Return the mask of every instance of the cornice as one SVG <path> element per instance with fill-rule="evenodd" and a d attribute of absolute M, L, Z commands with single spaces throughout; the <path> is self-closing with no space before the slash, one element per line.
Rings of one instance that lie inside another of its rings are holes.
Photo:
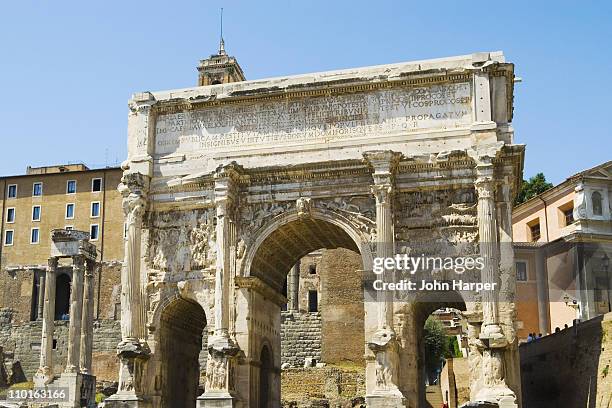
<path fill-rule="evenodd" d="M 353 80 L 327 81 L 314 86 L 297 84 L 284 89 L 279 89 L 272 87 L 266 90 L 259 89 L 246 91 L 235 91 L 220 100 L 215 94 L 205 95 L 191 99 L 182 98 L 162 99 L 152 107 L 153 111 L 159 114 L 166 114 L 199 109 L 206 107 L 220 106 L 252 102 L 280 101 L 284 100 L 335 96 L 347 94 L 362 93 L 383 89 L 400 88 L 408 88 L 420 85 L 431 85 L 443 83 L 456 83 L 469 81 L 472 76 L 471 72 L 445 74 L 432 76 L 426 71 L 420 71 L 412 75 L 419 75 L 415 78 L 395 80 L 385 80 L 374 82 L 360 82 Z M 312 89 L 301 89 L 307 87 L 312 87 Z"/>
<path fill-rule="evenodd" d="M 279 293 L 269 285 L 257 277 L 253 276 L 244 277 L 238 276 L 235 279 L 237 289 L 248 289 L 253 290 L 268 299 L 280 306 L 281 306 L 287 303 L 287 298 Z"/>

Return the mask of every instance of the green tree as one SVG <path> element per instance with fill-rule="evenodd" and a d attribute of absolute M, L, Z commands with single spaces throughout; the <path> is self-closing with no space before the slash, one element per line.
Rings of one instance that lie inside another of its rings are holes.
<path fill-rule="evenodd" d="M 545 177 L 543 173 L 538 173 L 529 179 L 529 181 L 523 180 L 521 186 L 519 193 L 516 198 L 515 204 L 520 204 L 541 193 L 553 187 L 551 183 L 547 182 Z"/>
<path fill-rule="evenodd" d="M 449 337 L 449 357 L 455 357 L 459 358 L 463 357 L 458 341 L 456 336 L 453 336 Z"/>
<path fill-rule="evenodd" d="M 437 318 L 430 316 L 426 321 L 424 327 L 425 359 L 425 368 L 431 384 L 436 377 L 438 369 L 441 368 L 444 358 L 449 355 L 449 340 L 445 332 L 444 326 Z"/>

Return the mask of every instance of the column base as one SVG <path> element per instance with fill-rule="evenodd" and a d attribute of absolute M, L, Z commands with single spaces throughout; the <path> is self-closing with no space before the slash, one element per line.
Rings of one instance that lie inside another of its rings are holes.
<path fill-rule="evenodd" d="M 395 392 L 391 391 L 387 393 L 378 393 L 366 395 L 366 406 L 369 408 L 406 408 L 406 400 L 403 396 L 399 391 Z"/>
<path fill-rule="evenodd" d="M 150 402 L 141 397 L 135 395 L 125 394 L 114 394 L 97 406 L 103 408 L 152 408 Z"/>
<path fill-rule="evenodd" d="M 33 380 L 35 388 L 45 388 L 49 384 L 53 382 L 56 377 L 55 377 L 53 373 L 49 367 L 41 367 L 33 377 Z"/>
<path fill-rule="evenodd" d="M 197 399 L 197 408 L 234 408 L 236 405 L 236 398 L 228 392 L 216 391 L 212 391 L 210 392 L 206 392 Z"/>
<path fill-rule="evenodd" d="M 504 408 L 518 408 L 518 404 L 514 392 L 508 388 L 503 386 L 497 386 L 499 387 L 485 388 L 478 393 L 476 398 L 478 403 L 492 403 L 496 404 L 495 407 Z"/>

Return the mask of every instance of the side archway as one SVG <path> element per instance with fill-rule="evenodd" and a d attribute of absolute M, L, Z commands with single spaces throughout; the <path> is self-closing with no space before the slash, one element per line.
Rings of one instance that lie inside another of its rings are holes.
<path fill-rule="evenodd" d="M 159 347 L 161 362 L 161 391 L 163 407 L 195 407 L 198 394 L 200 373 L 199 356 L 202 349 L 203 332 L 207 324 L 205 312 L 200 305 L 196 302 L 182 298 L 176 298 L 161 311 L 160 320 Z"/>

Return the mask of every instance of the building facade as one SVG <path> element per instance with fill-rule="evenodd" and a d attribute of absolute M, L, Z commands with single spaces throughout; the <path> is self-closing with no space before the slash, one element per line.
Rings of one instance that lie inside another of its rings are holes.
<path fill-rule="evenodd" d="M 546 334 L 572 325 L 575 319 L 588 320 L 611 311 L 612 290 L 612 269 L 609 262 L 612 257 L 612 162 L 607 162 L 569 177 L 562 183 L 515 207 L 513 213 L 513 233 L 514 237 L 517 275 L 517 304 L 519 335 L 524 339 L 531 333 Z"/>
<path fill-rule="evenodd" d="M 0 343 L 8 366 L 18 363 L 25 377 L 31 379 L 38 367 L 40 354 L 43 306 L 43 281 L 51 249 L 51 230 L 64 228 L 84 231 L 91 234 L 91 242 L 97 247 L 100 266 L 95 272 L 94 315 L 98 322 L 95 328 L 97 339 L 94 351 L 94 368 L 102 380 L 116 379 L 117 362 L 114 356 L 117 341 L 120 337 L 119 323 L 120 313 L 120 273 L 124 250 L 124 227 L 121 196 L 117 190 L 123 172 L 118 168 L 89 169 L 83 165 L 61 165 L 27 169 L 26 174 L 0 178 L 0 209 L 2 216 L 0 227 L 2 239 L 0 247 Z M 72 265 L 59 263 L 58 267 L 55 305 L 56 335 L 54 342 L 56 372 L 61 372 L 66 361 Z"/>

